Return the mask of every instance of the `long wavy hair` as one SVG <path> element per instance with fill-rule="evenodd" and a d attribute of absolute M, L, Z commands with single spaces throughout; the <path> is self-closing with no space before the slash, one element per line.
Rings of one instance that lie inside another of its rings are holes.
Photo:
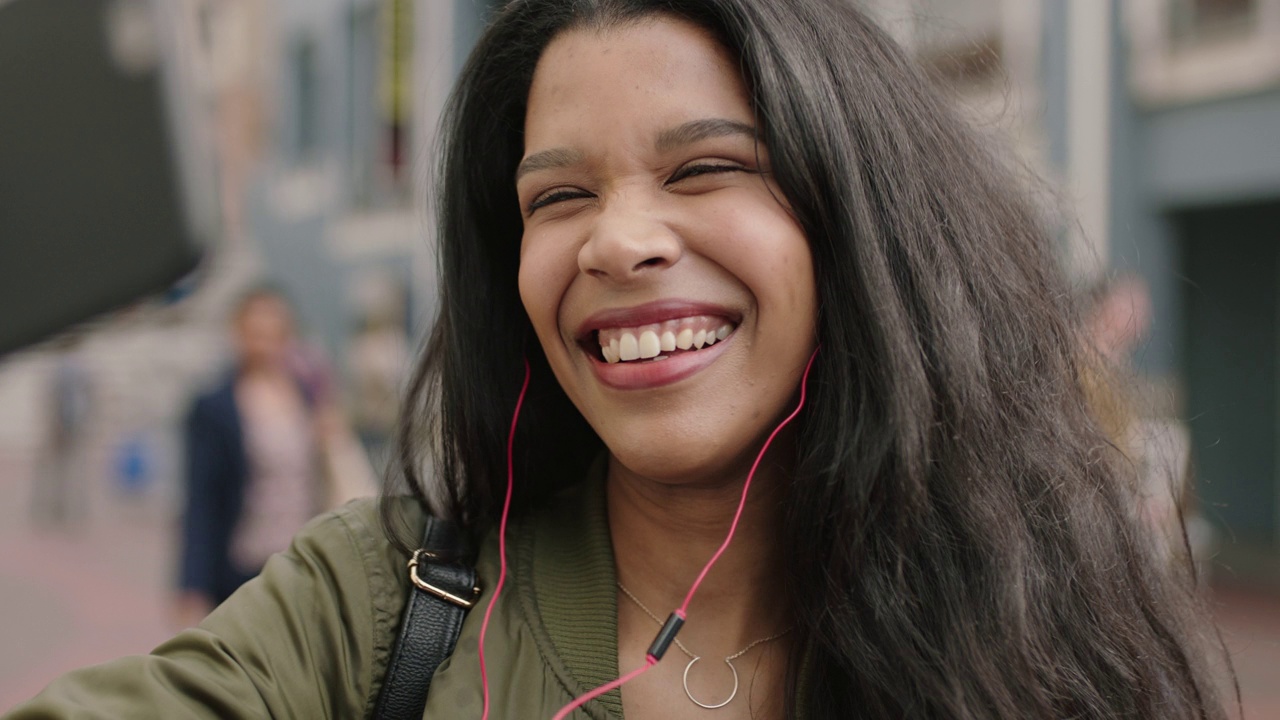
<path fill-rule="evenodd" d="M 711 31 L 739 60 L 777 181 L 811 245 L 819 297 L 819 357 L 798 434 L 799 456 L 780 540 L 787 547 L 786 587 L 803 642 L 806 693 L 798 693 L 800 657 L 790 662 L 789 705 L 812 718 L 1216 718 L 1224 716 L 1211 627 L 1202 617 L 1190 571 L 1171 571 L 1152 561 L 1146 532 L 1134 519 L 1122 458 L 1097 429 L 1080 387 L 1080 345 L 1048 234 L 1018 181 L 957 116 L 923 73 L 883 31 L 843 0 L 515 0 L 496 15 L 463 69 L 444 121 L 438 180 L 439 317 L 412 380 L 400 436 L 401 486 L 393 485 L 382 506 L 388 530 L 402 549 L 412 545 L 392 497 L 405 492 L 478 535 L 496 524 L 506 486 L 506 438 L 527 355 L 533 375 L 516 442 L 514 514 L 581 477 L 602 444 L 555 382 L 517 295 L 517 271 L 522 225 L 514 182 L 532 73 L 548 41 L 567 29 L 621 27 L 657 14 L 688 20 Z"/>

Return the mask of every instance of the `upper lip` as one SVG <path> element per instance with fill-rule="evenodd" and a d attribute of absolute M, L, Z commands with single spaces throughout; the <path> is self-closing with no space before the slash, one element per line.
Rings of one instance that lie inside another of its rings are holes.
<path fill-rule="evenodd" d="M 595 331 L 606 328 L 627 327 L 659 323 L 669 320 L 700 315 L 720 316 L 737 323 L 739 319 L 738 314 L 721 305 L 712 303 L 679 299 L 664 299 L 630 307 L 606 309 L 592 314 L 579 325 L 576 337 L 582 338 Z"/>

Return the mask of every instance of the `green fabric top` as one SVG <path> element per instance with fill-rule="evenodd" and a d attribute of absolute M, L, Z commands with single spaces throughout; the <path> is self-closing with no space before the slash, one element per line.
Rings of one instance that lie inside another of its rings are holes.
<path fill-rule="evenodd" d="M 538 508 L 526 521 L 513 523 L 507 531 L 508 575 L 486 635 L 486 668 L 490 677 L 491 717 L 549 717 L 574 698 L 618 677 L 615 568 L 605 506 L 603 463 L 585 481 Z M 477 647 L 483 616 L 490 603 L 499 572 L 497 534 L 485 541 L 476 566 L 484 585 L 482 597 L 467 618 L 454 654 L 441 665 L 434 677 L 425 717 L 454 717 L 460 711 L 474 711 L 477 718 L 482 704 Z M 598 720 L 616 720 L 623 717 L 620 693 L 616 690 L 583 706 L 586 716 Z"/>
<path fill-rule="evenodd" d="M 375 500 L 360 500 L 310 522 L 299 534 L 288 551 L 272 557 L 259 577 L 245 585 L 198 627 L 181 633 L 148 655 L 126 658 L 64 675 L 29 703 L 3 716 L 7 720 L 46 718 L 370 718 L 395 639 L 409 587 L 405 557 L 394 550 L 381 533 Z M 601 462 L 587 479 L 508 528 L 508 578 L 485 635 L 492 718 L 549 718 L 571 700 L 617 677 L 617 593 Z M 442 663 L 434 677 L 423 718 L 479 717 L 482 703 L 478 650 L 479 629 L 493 597 L 499 570 L 497 534 L 484 541 L 476 566 L 484 592 L 466 620 L 454 654 Z M 571 717 L 610 720 L 622 719 L 621 694 L 616 690 L 585 705 Z M 407 517 L 419 531 L 425 518 L 415 504 L 405 503 Z"/>
<path fill-rule="evenodd" d="M 525 606 L 526 619 L 541 620 L 549 650 L 547 657 L 560 656 L 567 671 L 566 684 L 572 696 L 577 697 L 618 677 L 616 569 L 607 517 L 603 476 L 583 485 L 585 492 L 540 514 L 531 542 L 520 544 L 519 567 L 527 569 L 522 578 L 520 597 Z M 619 718 L 623 715 L 620 691 L 616 689 L 599 698 L 599 703 Z"/>

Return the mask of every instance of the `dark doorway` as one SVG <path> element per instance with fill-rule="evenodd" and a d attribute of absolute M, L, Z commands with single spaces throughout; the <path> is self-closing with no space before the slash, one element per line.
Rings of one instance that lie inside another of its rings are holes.
<path fill-rule="evenodd" d="M 1185 304 L 1184 372 L 1198 492 L 1205 516 L 1225 531 L 1224 541 L 1260 549 L 1280 547 L 1280 464 L 1277 457 L 1280 428 L 1280 201 L 1259 204 L 1213 208 L 1180 213 L 1175 216 L 1181 247 Z"/>

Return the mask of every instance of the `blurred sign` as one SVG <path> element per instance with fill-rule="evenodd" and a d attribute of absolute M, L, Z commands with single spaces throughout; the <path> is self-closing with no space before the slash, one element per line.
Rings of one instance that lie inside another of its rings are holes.
<path fill-rule="evenodd" d="M 216 231 L 217 208 L 211 143 L 199 124 L 201 95 L 194 71 L 195 36 L 190 3 L 159 0 L 0 0 L 0 355 L 101 312 L 163 290 L 192 269 Z"/>
<path fill-rule="evenodd" d="M 382 64 L 379 83 L 383 118 L 388 130 L 387 145 L 387 160 L 393 176 L 398 177 L 404 167 L 407 140 L 405 136 L 412 105 L 411 67 L 413 55 L 413 6 L 411 0 L 384 0 L 382 7 Z"/>

